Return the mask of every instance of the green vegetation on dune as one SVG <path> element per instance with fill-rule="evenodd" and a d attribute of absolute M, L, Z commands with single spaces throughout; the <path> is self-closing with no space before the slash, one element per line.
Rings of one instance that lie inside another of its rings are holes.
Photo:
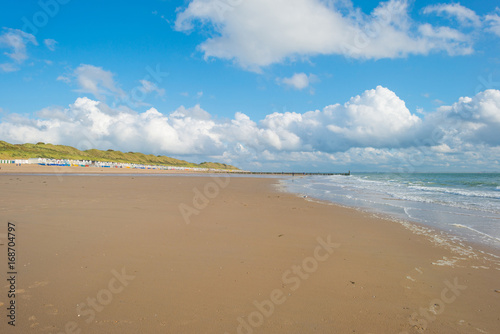
<path fill-rule="evenodd" d="M 187 167 L 213 168 L 216 169 L 239 169 L 233 166 L 225 164 L 212 162 L 205 162 L 198 164 L 163 156 L 148 155 L 141 153 L 130 152 L 126 153 L 119 151 L 110 150 L 104 151 L 93 149 L 82 151 L 70 146 L 47 144 L 40 142 L 36 144 L 11 144 L 4 141 L 0 141 L 0 159 L 18 159 L 41 158 L 59 159 L 84 160 L 141 164 Z"/>

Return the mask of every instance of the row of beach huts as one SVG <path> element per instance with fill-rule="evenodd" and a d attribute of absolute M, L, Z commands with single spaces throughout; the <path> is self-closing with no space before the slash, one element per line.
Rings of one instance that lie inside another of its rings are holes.
<path fill-rule="evenodd" d="M 223 169 L 202 168 L 194 167 L 164 166 L 160 165 L 149 165 L 128 163 L 108 162 L 84 160 L 54 159 L 40 158 L 33 158 L 29 159 L 0 160 L 0 164 L 33 165 L 49 166 L 72 167 L 88 167 L 111 168 L 147 169 L 158 170 L 176 170 L 183 171 L 206 172 L 236 172 L 239 170 Z"/>

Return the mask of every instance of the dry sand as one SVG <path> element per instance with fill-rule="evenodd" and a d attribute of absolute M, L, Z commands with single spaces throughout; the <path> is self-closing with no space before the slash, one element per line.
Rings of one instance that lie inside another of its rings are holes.
<path fill-rule="evenodd" d="M 400 224 L 341 207 L 313 202 L 276 190 L 276 179 L 234 177 L 230 179 L 180 175 L 146 176 L 137 175 L 107 176 L 51 176 L 6 174 L 3 164 L 0 176 L 0 270 L 1 285 L 0 333 L 399 333 L 500 333 L 500 292 L 500 265 L 488 260 L 478 250 L 464 256 L 438 245 L 425 235 L 417 235 Z M 7 308 L 7 222 L 16 223 L 16 327 L 8 326 Z M 198 192 L 208 195 L 205 202 Z"/>

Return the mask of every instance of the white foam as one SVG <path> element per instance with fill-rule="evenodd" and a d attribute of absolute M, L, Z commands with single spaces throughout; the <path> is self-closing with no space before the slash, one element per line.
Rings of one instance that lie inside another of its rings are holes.
<path fill-rule="evenodd" d="M 490 235 L 468 226 L 461 224 L 450 224 L 453 226 L 460 228 L 464 228 L 469 230 L 486 237 L 491 239 L 497 242 L 500 242 L 500 238 L 496 238 L 496 237 Z"/>

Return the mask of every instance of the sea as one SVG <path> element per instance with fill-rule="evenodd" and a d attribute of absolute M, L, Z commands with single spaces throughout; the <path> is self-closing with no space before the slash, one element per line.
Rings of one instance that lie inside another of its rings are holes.
<path fill-rule="evenodd" d="M 280 180 L 282 186 L 288 191 L 310 199 L 322 200 L 376 214 L 401 222 L 414 222 L 443 232 L 462 241 L 489 246 L 500 252 L 500 173 L 355 173 L 348 176 L 343 175 L 294 177 Z"/>

